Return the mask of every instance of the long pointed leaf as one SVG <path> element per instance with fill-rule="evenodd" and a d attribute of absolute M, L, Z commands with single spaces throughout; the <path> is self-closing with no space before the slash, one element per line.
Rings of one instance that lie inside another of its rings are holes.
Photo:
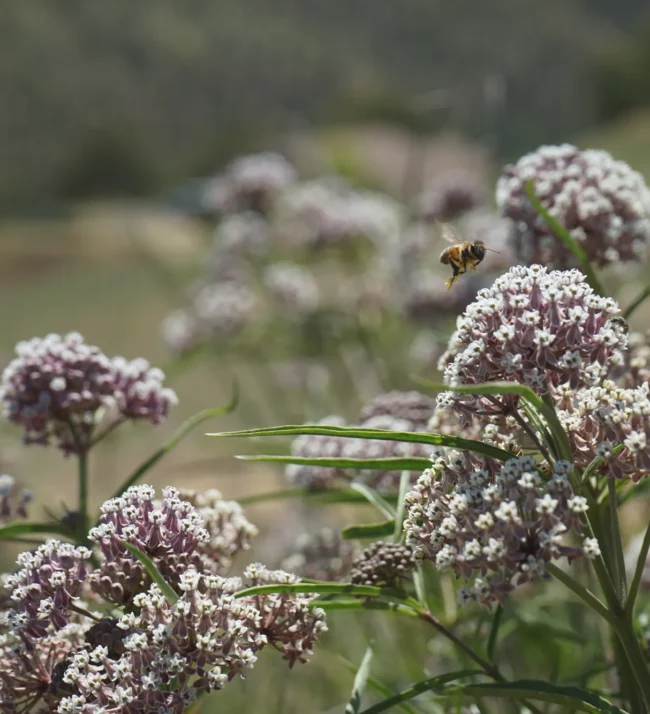
<path fill-rule="evenodd" d="M 362 699 L 366 689 L 367 683 L 370 673 L 370 669 L 373 657 L 372 645 L 366 649 L 364 656 L 355 676 L 351 696 L 349 701 L 345 708 L 345 714 L 359 714 L 361 707 Z"/>
<path fill-rule="evenodd" d="M 319 466 L 342 469 L 364 470 L 368 469 L 373 470 L 422 471 L 431 466 L 431 461 L 426 458 L 409 457 L 405 458 L 394 457 L 381 459 L 370 459 L 323 457 L 303 457 L 288 455 L 239 455 L 234 458 L 246 461 L 274 463 Z"/>
<path fill-rule="evenodd" d="M 235 382 L 233 389 L 233 394 L 229 403 L 221 407 L 205 409 L 186 420 L 165 444 L 133 471 L 114 493 L 112 497 L 118 497 L 139 480 L 156 464 L 166 455 L 175 448 L 190 431 L 206 420 L 232 412 L 236 408 L 239 398 L 238 388 Z"/>
<path fill-rule="evenodd" d="M 457 688 L 463 692 L 474 696 L 495 697 L 514 699 L 529 699 L 559 704 L 570 710 L 587 712 L 591 714 L 599 713 L 612 714 L 627 714 L 624 710 L 617 707 L 597 693 L 584 689 L 572 686 L 559 685 L 537 680 L 520 680 L 507 683 L 491 683 L 467 685 Z"/>
<path fill-rule="evenodd" d="M 376 507 L 387 519 L 394 519 L 395 515 L 395 508 L 373 489 L 364 483 L 356 482 L 350 484 L 350 489 L 359 493 L 372 505 Z"/>
<path fill-rule="evenodd" d="M 231 432 L 209 433 L 208 436 L 227 437 L 258 437 L 312 435 L 316 435 L 404 442 L 425 444 L 436 447 L 445 447 L 474 452 L 502 461 L 506 461 L 513 458 L 513 454 L 505 450 L 477 441 L 456 436 L 421 432 L 404 432 L 356 427 L 346 427 L 311 425 L 288 425 L 283 426 Z M 445 384 L 443 389 L 449 389 Z"/>
<path fill-rule="evenodd" d="M 241 591 L 236 594 L 236 598 L 249 597 L 255 595 L 274 594 L 278 593 L 283 594 L 301 593 L 316 594 L 328 594 L 355 595 L 369 597 L 378 597 L 382 595 L 382 589 L 377 587 L 362 585 L 356 585 L 341 583 L 320 583 L 309 582 L 305 583 L 264 585 L 252 587 Z"/>
<path fill-rule="evenodd" d="M 372 677 L 368 677 L 367 681 L 368 685 L 383 696 L 388 698 L 392 694 L 389 688 L 378 680 Z M 357 667 L 351 662 L 345 658 L 339 655 L 338 658 L 342 663 L 346 667 L 353 672 L 357 672 Z M 402 710 L 408 714 L 418 714 L 415 710 L 406 703 L 401 703 L 399 706 Z"/>
<path fill-rule="evenodd" d="M 650 295 L 650 285 L 644 288 L 641 292 L 625 310 L 623 313 L 623 318 L 628 319 L 636 310 Z"/>
<path fill-rule="evenodd" d="M 462 394 L 479 395 L 493 395 L 514 394 L 526 400 L 545 420 L 550 429 L 553 436 L 560 448 L 562 457 L 571 460 L 571 450 L 567 435 L 561 425 L 552 403 L 544 401 L 529 387 L 520 383 L 501 381 L 470 385 L 447 385 L 435 382 L 426 382 L 429 387 Z M 425 380 L 417 380 L 424 384 Z"/>
<path fill-rule="evenodd" d="M 177 594 L 165 579 L 158 569 L 154 562 L 143 552 L 135 546 L 125 541 L 121 541 L 122 545 L 144 566 L 152 580 L 156 583 L 165 597 L 171 605 L 175 604 L 179 598 Z"/>
<path fill-rule="evenodd" d="M 17 522 L 19 523 L 13 523 L 0 527 L 0 540 L 32 534 L 50 534 L 64 536 L 70 539 L 74 537 L 70 530 L 60 523 Z"/>
<path fill-rule="evenodd" d="M 391 519 L 383 522 L 345 527 L 342 531 L 342 537 L 347 540 L 354 539 L 370 539 L 383 538 L 392 535 L 396 529 L 395 520 Z"/>
<path fill-rule="evenodd" d="M 466 669 L 434 677 L 424 680 L 408 688 L 393 696 L 378 703 L 363 711 L 362 714 L 378 714 L 399 705 L 403 702 L 408 701 L 428 691 L 440 692 L 444 692 L 446 684 L 471 676 L 483 674 L 482 670 L 476 670 Z"/>

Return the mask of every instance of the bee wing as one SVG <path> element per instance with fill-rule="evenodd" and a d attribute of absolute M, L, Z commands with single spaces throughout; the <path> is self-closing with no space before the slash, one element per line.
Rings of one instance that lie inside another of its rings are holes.
<path fill-rule="evenodd" d="M 448 243 L 453 245 L 464 242 L 463 240 L 452 226 L 448 223 L 444 223 L 438 222 L 438 225 L 442 239 Z"/>

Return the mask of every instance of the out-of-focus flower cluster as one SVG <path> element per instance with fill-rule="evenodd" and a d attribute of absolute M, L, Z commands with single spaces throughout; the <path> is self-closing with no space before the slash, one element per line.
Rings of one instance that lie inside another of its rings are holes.
<path fill-rule="evenodd" d="M 417 205 L 417 213 L 424 221 L 451 221 L 469 211 L 485 204 L 487 196 L 484 184 L 476 174 L 464 169 L 463 171 L 448 171 L 437 176 L 425 189 L 418 198 Z"/>
<path fill-rule="evenodd" d="M 292 455 L 309 458 L 329 457 L 363 459 L 419 456 L 427 458 L 431 448 L 419 443 L 332 436 L 309 436 L 297 436 L 292 445 Z M 425 431 L 435 406 L 434 399 L 415 392 L 392 392 L 377 397 L 362 409 L 357 425 L 361 428 L 412 432 Z M 401 471 L 340 469 L 331 467 L 292 464 L 287 467 L 285 473 L 291 482 L 314 489 L 321 489 L 342 481 L 359 480 L 381 491 L 395 491 L 399 484 Z M 344 420 L 336 417 L 331 417 L 320 422 L 319 425 L 344 426 Z"/>
<path fill-rule="evenodd" d="M 163 386 L 164 373 L 143 359 L 127 360 L 121 357 L 108 358 L 98 347 L 87 345 L 79 333 L 70 333 L 64 336 L 54 334 L 18 343 L 16 347 L 17 356 L 4 370 L 0 394 L 6 419 L 25 428 L 25 442 L 47 445 L 53 440 L 65 453 L 86 451 L 90 446 L 103 411 L 111 413 L 114 420 L 148 420 L 156 425 L 164 420 L 177 399 L 174 391 Z"/>
<path fill-rule="evenodd" d="M 525 184 L 532 180 L 535 193 L 549 213 L 577 240 L 590 259 L 600 266 L 627 261 L 641 261 L 645 259 L 646 244 L 650 228 L 650 193 L 641 175 L 622 162 L 614 160 L 606 151 L 592 150 L 581 151 L 574 146 L 566 144 L 558 146 L 542 146 L 536 151 L 521 158 L 516 165 L 507 166 L 497 185 L 496 198 L 501 213 L 514 221 L 517 229 L 515 245 L 518 258 L 528 264 L 538 263 L 559 268 L 573 267 L 576 261 L 533 207 L 525 192 Z"/>
<path fill-rule="evenodd" d="M 33 494 L 31 490 L 25 488 L 19 489 L 13 476 L 3 473 L 0 477 L 0 522 L 6 520 L 11 520 L 28 517 L 28 505 L 33 499 Z"/>
<path fill-rule="evenodd" d="M 163 339 L 173 352 L 180 355 L 210 340 L 219 340 L 221 349 L 254 347 L 262 334 L 270 360 L 279 352 L 285 359 L 288 340 L 302 349 L 337 354 L 337 345 L 361 342 L 357 323 L 369 315 L 373 330 L 392 323 L 410 330 L 411 323 L 435 326 L 464 308 L 482 284 L 479 276 L 467 277 L 451 292 L 444 290 L 444 269 L 439 265 L 440 235 L 430 222 L 432 213 L 410 222 L 411 210 L 386 194 L 355 188 L 342 178 L 332 176 L 300 180 L 280 155 L 268 153 L 243 157 L 230 165 L 208 188 L 206 199 L 218 220 L 212 252 L 205 266 L 203 278 L 188 296 L 186 306 L 171 313 L 161 327 Z M 481 174 L 447 170 L 436 176 L 436 193 L 442 188 L 440 217 L 453 217 L 463 221 L 463 238 L 484 241 L 493 249 L 483 267 L 488 271 L 505 266 L 512 258 L 504 242 L 511 221 L 498 217 L 486 207 Z"/>
<path fill-rule="evenodd" d="M 92 563 L 90 550 L 54 540 L 18 557 L 18 571 L 4 577 L 10 608 L 3 612 L 0 636 L 0 707 L 3 712 L 22 714 L 45 710 L 62 714 L 158 714 L 162 711 L 180 714 L 202 693 L 219 689 L 254 665 L 259 651 L 267 645 L 279 651 L 290 666 L 307 660 L 318 636 L 326 630 L 324 611 L 313 606 L 309 595 L 263 593 L 237 596 L 243 589 L 263 585 L 296 583 L 298 577 L 254 563 L 246 569 L 243 579 L 223 576 L 235 553 L 247 548 L 255 530 L 236 504 L 224 502 L 216 491 L 199 494 L 166 489 L 160 502 L 150 486 L 133 486 L 122 496 L 103 505 L 100 525 L 92 530 L 90 539 L 99 545 L 98 566 Z M 177 595 L 169 598 L 151 579 L 138 560 L 121 543 L 128 541 L 150 557 Z M 115 615 L 109 618 L 88 609 L 87 594 L 96 609 L 111 604 Z"/>
<path fill-rule="evenodd" d="M 476 469 L 464 454 L 453 453 L 437 458 L 431 469 L 426 470 L 406 498 L 407 516 L 404 525 L 408 543 L 413 547 L 416 560 L 431 560 L 439 570 L 449 570 L 468 581 L 468 586 L 459 591 L 460 602 L 474 601 L 486 606 L 499 602 L 518 585 L 547 575 L 546 564 L 566 556 L 570 560 L 585 555 L 595 557 L 599 552 L 597 541 L 583 536 L 580 517 L 587 509 L 586 499 L 573 493 L 568 476 L 572 467 L 568 462 L 557 461 L 549 472 L 540 470 L 531 457 L 512 458 L 503 465 L 486 458 L 482 468 Z M 579 545 L 569 545 L 568 536 L 579 539 Z"/>
<path fill-rule="evenodd" d="M 614 299 L 596 296 L 577 270 L 548 272 L 545 268 L 534 265 L 530 267 L 515 267 L 497 279 L 491 288 L 480 291 L 477 299 L 458 320 L 456 332 L 451 337 L 447 352 L 441 359 L 445 382 L 451 386 L 478 384 L 493 381 L 512 381 L 526 384 L 542 395 L 552 386 L 567 384 L 572 390 L 598 383 L 617 365 L 622 364 L 627 343 L 627 328 L 614 317 L 620 311 Z M 438 406 L 454 409 L 467 415 L 479 414 L 488 416 L 512 412 L 513 399 L 505 396 L 498 400 L 491 397 L 464 395 L 446 392 L 438 396 Z"/>
<path fill-rule="evenodd" d="M 284 559 L 281 564 L 283 569 L 312 580 L 329 581 L 340 581 L 345 579 L 357 555 L 357 550 L 351 542 L 343 539 L 338 532 L 327 527 L 314 534 L 304 534 L 298 537 L 296 544 L 296 550 Z"/>

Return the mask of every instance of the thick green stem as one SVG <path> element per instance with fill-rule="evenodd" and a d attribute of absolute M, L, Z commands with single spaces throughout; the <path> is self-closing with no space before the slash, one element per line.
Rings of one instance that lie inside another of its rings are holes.
<path fill-rule="evenodd" d="M 625 605 L 626 613 L 631 616 L 633 614 L 635 602 L 645 568 L 650 548 L 650 522 L 647 527 L 637 561 L 633 578 Z"/>
<path fill-rule="evenodd" d="M 616 483 L 614 478 L 608 476 L 607 480 L 609 497 L 608 509 L 609 513 L 609 521 L 608 538 L 611 545 L 610 550 L 612 557 L 612 574 L 619 602 L 624 603 L 627 597 L 627 587 L 625 567 L 620 530 L 618 514 L 618 507 L 616 489 Z"/>

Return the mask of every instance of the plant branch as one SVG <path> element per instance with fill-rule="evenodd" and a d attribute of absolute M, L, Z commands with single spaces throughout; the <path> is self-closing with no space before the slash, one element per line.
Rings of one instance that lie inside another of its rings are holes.
<path fill-rule="evenodd" d="M 636 599 L 647 560 L 649 549 L 650 551 L 650 523 L 648 523 L 637 561 L 633 577 L 625 604 L 625 609 L 628 615 L 632 615 Z"/>
<path fill-rule="evenodd" d="M 582 600 L 586 604 L 613 626 L 616 624 L 616 620 L 605 604 L 589 590 L 567 573 L 562 570 L 553 563 L 548 563 L 546 566 L 547 571 L 555 578 L 561 582 Z"/>

